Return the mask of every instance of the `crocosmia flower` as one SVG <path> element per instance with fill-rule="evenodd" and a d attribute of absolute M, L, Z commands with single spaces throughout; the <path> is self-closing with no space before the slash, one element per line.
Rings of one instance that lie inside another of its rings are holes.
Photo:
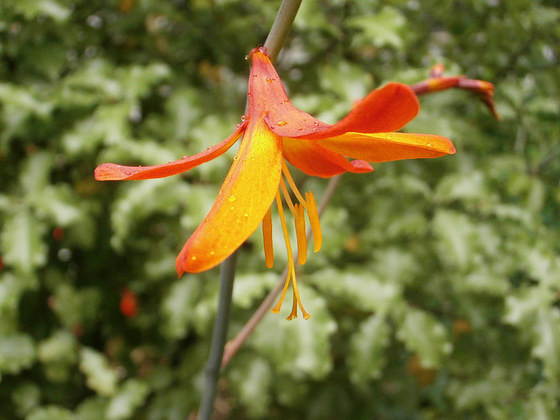
<path fill-rule="evenodd" d="M 307 174 L 326 178 L 346 172 L 361 173 L 373 171 L 369 163 L 418 158 L 433 158 L 456 152 L 448 138 L 435 135 L 396 132 L 417 115 L 419 106 L 416 94 L 405 84 L 391 83 L 372 92 L 362 100 L 340 121 L 333 125 L 325 123 L 294 107 L 287 95 L 282 83 L 264 48 L 255 48 L 249 55 L 252 65 L 248 86 L 248 106 L 246 116 L 230 137 L 201 153 L 162 165 L 135 167 L 106 163 L 96 168 L 95 175 L 96 180 L 137 180 L 159 178 L 181 173 L 221 155 L 241 138 L 240 147 L 213 206 L 206 217 L 188 240 L 176 259 L 176 269 L 179 276 L 185 272 L 196 273 L 215 267 L 233 253 L 262 223 L 266 265 L 272 268 L 273 260 L 271 207 L 276 203 L 282 226 L 288 254 L 289 272 L 281 297 L 273 312 L 279 311 L 290 283 L 293 291 L 293 304 L 289 320 L 297 316 L 298 305 L 305 318 L 309 317 L 302 305 L 297 286 L 295 264 L 285 216 L 284 202 L 294 217 L 299 264 L 305 263 L 307 252 L 305 229 L 305 213 L 312 230 L 315 253 L 321 247 L 321 234 L 315 198 L 311 192 L 301 194 L 291 176 L 287 162 Z"/>

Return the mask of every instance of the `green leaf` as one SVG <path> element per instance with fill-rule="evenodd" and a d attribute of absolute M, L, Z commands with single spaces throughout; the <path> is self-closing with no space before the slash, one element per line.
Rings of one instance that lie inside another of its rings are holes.
<path fill-rule="evenodd" d="M 259 357 L 251 357 L 250 360 L 239 360 L 241 367 L 233 367 L 229 369 L 228 376 L 233 386 L 232 388 L 238 398 L 247 408 L 249 416 L 253 418 L 263 418 L 267 416 L 268 411 L 271 400 L 270 390 L 272 381 L 272 374 L 270 366 L 266 361 Z"/>
<path fill-rule="evenodd" d="M 41 239 L 43 227 L 37 219 L 35 219 L 27 209 L 22 208 L 7 218 L 2 232 L 1 239 L 4 263 L 9 266 L 13 266 L 17 270 L 24 273 L 30 273 L 37 267 L 44 265 L 46 262 L 46 248 Z"/>
<path fill-rule="evenodd" d="M 111 243 L 117 250 L 121 250 L 130 238 L 130 233 L 141 221 L 155 213 L 171 214 L 177 212 L 184 202 L 185 197 L 188 197 L 189 187 L 187 184 L 181 182 L 179 178 L 174 178 L 170 179 L 153 180 L 146 182 L 132 183 L 123 188 L 121 193 L 113 205 L 112 217 L 111 221 L 114 232 Z"/>
<path fill-rule="evenodd" d="M 13 334 L 13 335 L 0 336 L 0 373 L 16 374 L 29 367 L 35 362 L 36 356 L 36 350 L 34 342 L 30 336 L 23 334 Z"/>
<path fill-rule="evenodd" d="M 412 308 L 405 309 L 404 318 L 400 323 L 397 333 L 397 338 L 403 342 L 409 350 L 417 353 L 421 360 L 423 368 L 438 368 L 441 364 L 445 356 L 451 352 L 452 346 L 448 338 L 445 328 L 435 319 L 430 315 L 420 310 Z"/>
<path fill-rule="evenodd" d="M 372 315 L 368 319 L 361 323 L 359 331 L 352 335 L 350 343 L 350 352 L 347 359 L 352 382 L 357 385 L 364 385 L 370 380 L 379 378 L 387 360 L 386 353 L 386 348 L 389 342 L 390 329 L 385 318 L 379 315 Z"/>
<path fill-rule="evenodd" d="M 131 379 L 124 383 L 116 394 L 111 399 L 106 411 L 106 420 L 121 420 L 130 418 L 136 409 L 137 409 L 144 403 L 149 391 L 147 384 L 139 380 Z"/>
<path fill-rule="evenodd" d="M 326 269 L 306 276 L 306 279 L 310 282 L 327 296 L 329 302 L 331 301 L 338 305 L 343 305 L 362 310 L 380 313 L 385 313 L 396 305 L 399 305 L 402 298 L 402 286 L 394 282 L 383 282 L 379 280 L 373 275 L 367 272 L 355 272 L 348 270 L 344 272 L 332 269 Z"/>
<path fill-rule="evenodd" d="M 397 49 L 401 49 L 404 45 L 403 38 L 406 22 L 400 11 L 395 8 L 388 6 L 384 6 L 379 12 L 374 15 L 370 15 L 356 16 L 349 20 L 348 24 L 363 31 L 363 37 L 369 40 L 374 45 L 378 47 L 387 46 L 391 46 Z"/>
<path fill-rule="evenodd" d="M 89 388 L 95 391 L 100 395 L 107 396 L 114 395 L 117 388 L 117 373 L 112 369 L 104 355 L 90 348 L 84 347 L 80 351 L 80 370 L 86 377 L 86 382 Z"/>
<path fill-rule="evenodd" d="M 71 333 L 65 330 L 59 330 L 50 337 L 40 342 L 38 348 L 38 359 L 45 364 L 53 364 L 72 365 L 77 362 L 77 344 L 75 336 Z"/>
<path fill-rule="evenodd" d="M 107 397 L 102 397 L 96 396 L 87 398 L 81 402 L 75 411 L 75 420 L 94 420 L 105 419 L 106 412 L 109 401 Z"/>
<path fill-rule="evenodd" d="M 39 152 L 31 155 L 24 162 L 22 170 L 20 173 L 20 183 L 26 194 L 28 194 L 31 198 L 36 194 L 41 192 L 49 183 L 50 178 L 49 174 L 52 168 L 54 161 L 53 154 L 48 152 Z"/>
<path fill-rule="evenodd" d="M 268 271 L 263 273 L 245 274 L 236 275 L 234 287 L 233 300 L 235 306 L 247 309 L 251 308 L 256 302 L 260 302 L 265 294 L 275 285 L 278 280 L 278 274 Z"/>
<path fill-rule="evenodd" d="M 16 7 L 16 10 L 23 14 L 27 20 L 34 19 L 42 15 L 47 16 L 56 21 L 61 22 L 67 20 L 72 10 L 65 5 L 62 5 L 60 1 L 52 0 L 17 0 L 13 2 Z"/>
<path fill-rule="evenodd" d="M 433 221 L 433 229 L 439 240 L 437 246 L 439 250 L 438 255 L 442 261 L 451 267 L 455 267 L 462 272 L 466 271 L 471 266 L 476 255 L 475 249 L 476 239 L 476 229 L 467 216 L 458 212 L 447 210 L 438 210 Z"/>
<path fill-rule="evenodd" d="M 42 407 L 35 410 L 25 419 L 27 420 L 76 420 L 72 412 L 65 408 L 57 406 L 49 406 L 47 407 Z"/>
<path fill-rule="evenodd" d="M 41 388 L 37 384 L 22 381 L 21 383 L 16 386 L 11 395 L 11 398 L 18 414 L 22 417 L 27 415 L 41 403 Z"/>
<path fill-rule="evenodd" d="M 543 361 L 544 368 L 544 374 L 552 380 L 557 380 L 560 374 L 560 310 L 555 307 L 543 307 L 538 312 L 538 317 L 537 322 L 534 327 L 534 332 L 536 341 L 532 352 L 533 356 Z"/>
<path fill-rule="evenodd" d="M 161 307 L 163 318 L 163 322 L 161 326 L 162 331 L 167 337 L 176 339 L 184 337 L 188 331 L 196 314 L 195 309 L 200 297 L 201 289 L 201 283 L 199 279 L 187 276 L 174 282 L 174 284 L 170 287 L 167 295 L 162 302 Z"/>

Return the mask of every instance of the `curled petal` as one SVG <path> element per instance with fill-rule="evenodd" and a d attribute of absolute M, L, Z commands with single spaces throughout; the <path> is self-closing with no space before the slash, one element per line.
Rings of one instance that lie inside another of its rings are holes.
<path fill-rule="evenodd" d="M 216 266 L 233 253 L 257 228 L 274 200 L 280 182 L 282 157 L 281 148 L 282 139 L 269 130 L 261 117 L 250 121 L 233 164 L 223 184 L 217 199 L 207 216 L 186 243 L 176 260 L 176 268 L 179 276 L 184 272 L 201 272 Z"/>
<path fill-rule="evenodd" d="M 417 96 L 408 85 L 397 83 L 390 83 L 381 88 L 374 90 L 358 103 L 342 120 L 325 130 L 314 130 L 312 133 L 293 137 L 304 137 L 308 139 L 320 139 L 337 136 L 348 132 L 367 133 L 387 132 L 399 130 L 417 115 L 419 108 Z"/>
<path fill-rule="evenodd" d="M 346 172 L 361 173 L 373 171 L 373 168 L 366 162 L 358 160 L 350 162 L 341 154 L 326 149 L 315 142 L 298 139 L 288 138 L 283 138 L 283 155 L 291 164 L 310 176 L 329 177 Z"/>
<path fill-rule="evenodd" d="M 181 173 L 191 169 L 203 163 L 210 161 L 226 152 L 239 138 L 242 135 L 247 123 L 245 123 L 238 128 L 234 134 L 218 144 L 209 148 L 205 151 L 176 161 L 154 166 L 127 166 L 110 163 L 106 163 L 99 166 L 95 169 L 95 179 L 100 181 L 133 180 L 153 179 L 165 177 Z"/>
<path fill-rule="evenodd" d="M 349 157 L 368 161 L 373 163 L 407 159 L 426 158 L 432 158 L 455 153 L 455 149 L 450 140 L 443 136 L 424 134 L 396 133 L 377 133 L 373 134 L 357 133 L 347 133 L 339 136 L 325 139 L 317 140 L 317 143 L 326 148 Z"/>

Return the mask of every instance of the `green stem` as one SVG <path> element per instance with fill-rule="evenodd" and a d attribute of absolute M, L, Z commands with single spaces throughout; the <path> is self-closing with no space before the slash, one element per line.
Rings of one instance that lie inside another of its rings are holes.
<path fill-rule="evenodd" d="M 267 49 L 268 53 L 273 63 L 275 61 L 283 45 L 291 27 L 302 1 L 303 0 L 283 0 L 271 29 L 264 45 Z"/>
<path fill-rule="evenodd" d="M 227 335 L 235 274 L 236 257 L 237 251 L 221 264 L 220 283 L 220 293 L 216 318 L 213 332 L 209 357 L 205 373 L 205 382 L 198 420 L 210 420 L 212 416 L 221 366 Z M 283 0 L 270 32 L 264 44 L 273 62 L 275 60 L 287 36 L 302 0 Z"/>
<path fill-rule="evenodd" d="M 205 371 L 205 386 L 202 398 L 198 420 L 211 420 L 214 405 L 214 401 L 217 393 L 217 387 L 227 335 L 235 274 L 236 260 L 237 252 L 235 252 L 221 264 L 220 281 L 220 286 L 217 316 L 215 320 L 209 357 Z"/>

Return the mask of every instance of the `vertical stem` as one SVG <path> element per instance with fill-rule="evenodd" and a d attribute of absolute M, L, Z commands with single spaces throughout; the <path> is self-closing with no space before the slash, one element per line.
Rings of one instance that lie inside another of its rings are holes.
<path fill-rule="evenodd" d="M 275 61 L 280 51 L 294 20 L 302 1 L 303 0 L 283 0 L 271 29 L 264 45 L 273 63 Z"/>
<path fill-rule="evenodd" d="M 209 357 L 205 371 L 205 383 L 198 420 L 211 420 L 214 405 L 214 401 L 217 393 L 217 385 L 220 374 L 221 365 L 228 329 L 236 264 L 237 252 L 235 252 L 221 264 L 220 279 L 220 286 L 217 315 L 215 320 Z"/>
<path fill-rule="evenodd" d="M 218 310 L 214 326 L 208 363 L 205 372 L 205 382 L 198 420 L 210 420 L 212 416 L 222 360 L 227 335 L 235 274 L 236 257 L 237 251 L 221 264 L 220 283 L 220 293 L 218 305 Z M 265 44 L 272 61 L 276 58 L 284 42 L 294 20 L 302 0 L 283 0 Z"/>

